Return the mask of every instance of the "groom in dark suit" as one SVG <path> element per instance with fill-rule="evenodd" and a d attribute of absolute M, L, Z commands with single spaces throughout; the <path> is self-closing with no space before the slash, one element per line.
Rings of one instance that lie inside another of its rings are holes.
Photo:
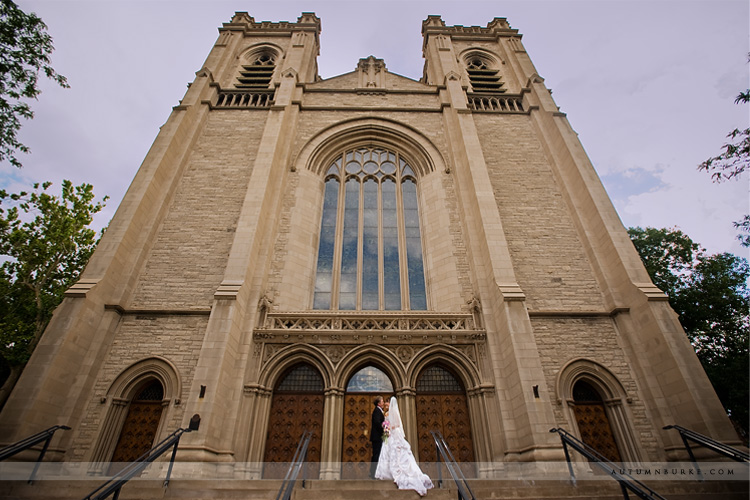
<path fill-rule="evenodd" d="M 375 480 L 375 475 L 383 441 L 382 441 L 384 432 L 383 423 L 385 421 L 384 406 L 384 401 L 382 396 L 376 396 L 373 402 L 375 406 L 372 415 L 370 438 L 372 445 L 372 457 L 370 471 L 370 478 Z"/>

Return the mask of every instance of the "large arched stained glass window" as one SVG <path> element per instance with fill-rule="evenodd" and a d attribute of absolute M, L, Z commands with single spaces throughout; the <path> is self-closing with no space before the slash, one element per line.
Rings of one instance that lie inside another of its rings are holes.
<path fill-rule="evenodd" d="M 363 147 L 343 152 L 327 169 L 313 308 L 318 309 L 361 310 L 426 310 L 427 304 L 417 197 L 416 175 L 405 159 L 397 153 L 375 147 Z"/>

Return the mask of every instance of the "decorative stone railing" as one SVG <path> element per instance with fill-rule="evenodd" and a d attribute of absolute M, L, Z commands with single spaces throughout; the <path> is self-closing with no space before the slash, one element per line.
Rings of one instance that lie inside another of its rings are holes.
<path fill-rule="evenodd" d="M 452 339 L 470 341 L 484 340 L 485 334 L 484 330 L 476 328 L 472 314 L 421 313 L 353 312 L 324 312 L 310 311 L 295 313 L 268 313 L 260 326 L 255 329 L 254 339 L 264 341 L 309 341 L 308 337 L 320 340 L 328 339 L 336 341 L 362 341 L 371 337 L 378 340 L 391 339 L 397 340 L 418 339 L 436 341 Z"/>
<path fill-rule="evenodd" d="M 309 311 L 305 312 L 269 312 L 263 315 L 262 325 L 253 331 L 253 356 L 261 359 L 263 363 L 269 362 L 277 353 L 291 345 L 308 344 L 323 352 L 333 363 L 337 363 L 351 350 L 366 344 L 375 344 L 390 351 L 404 363 L 408 363 L 422 348 L 437 344 L 447 344 L 465 356 L 473 364 L 485 353 L 486 331 L 477 327 L 471 314 L 422 313 L 415 312 L 354 312 Z"/>
<path fill-rule="evenodd" d="M 524 113 L 523 98 L 521 95 L 507 95 L 489 94 L 469 93 L 467 95 L 469 108 L 473 111 L 500 112 L 501 113 Z"/>
<path fill-rule="evenodd" d="M 244 90 L 219 90 L 216 102 L 212 107 L 222 109 L 235 109 L 264 108 L 269 107 L 273 104 L 274 90 L 254 90 L 250 91 Z"/>
<path fill-rule="evenodd" d="M 329 312 L 320 315 L 314 312 L 303 312 L 301 313 L 269 313 L 263 328 L 277 330 L 309 330 L 390 331 L 394 330 L 411 331 L 443 331 L 474 330 L 474 323 L 471 314 L 432 314 L 424 315 L 420 314 L 388 313 L 343 313 L 333 314 Z"/>

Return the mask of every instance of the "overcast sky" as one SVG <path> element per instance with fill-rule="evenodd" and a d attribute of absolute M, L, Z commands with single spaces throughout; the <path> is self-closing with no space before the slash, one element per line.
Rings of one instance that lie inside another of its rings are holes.
<path fill-rule="evenodd" d="M 158 132 L 200 68 L 218 35 L 217 29 L 237 11 L 246 11 L 258 21 L 296 21 L 302 12 L 315 12 L 322 21 L 319 72 L 324 79 L 355 70 L 359 59 L 371 55 L 384 60 L 389 71 L 418 80 L 423 69 L 421 23 L 429 15 L 440 14 L 447 25 L 484 26 L 495 17 L 504 17 L 522 34 L 524 44 L 539 73 L 580 138 L 626 226 L 677 227 L 712 253 L 729 251 L 747 258 L 747 250 L 740 247 L 732 223 L 749 211 L 748 175 L 739 181 L 713 185 L 707 175 L 696 170 L 698 163 L 719 153 L 731 129 L 749 127 L 748 106 L 733 103 L 739 92 L 749 87 L 750 11 L 748 0 L 632 0 L 420 1 L 324 1 L 110 0 L 16 0 L 23 10 L 36 12 L 45 21 L 54 40 L 53 67 L 68 78 L 71 89 L 61 89 L 43 80 L 43 94 L 32 105 L 36 118 L 23 124 L 20 138 L 33 152 L 20 158 L 25 165 L 21 171 L 0 163 L 0 187 L 10 190 L 28 189 L 31 183 L 52 180 L 58 189 L 61 179 L 94 184 L 95 193 L 112 197 L 96 224 L 107 225 Z"/>

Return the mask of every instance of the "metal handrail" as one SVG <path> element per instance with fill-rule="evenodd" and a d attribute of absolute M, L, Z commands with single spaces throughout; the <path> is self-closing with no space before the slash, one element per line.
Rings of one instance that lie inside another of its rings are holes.
<path fill-rule="evenodd" d="M 680 436 L 691 459 L 696 468 L 700 480 L 703 480 L 702 473 L 688 441 L 692 441 L 705 447 L 721 455 L 738 462 L 750 463 L 750 455 L 704 435 L 678 425 L 668 425 L 662 428 L 665 430 L 675 429 L 679 432 Z"/>
<path fill-rule="evenodd" d="M 290 500 L 293 489 L 301 469 L 303 469 L 303 478 L 302 483 L 304 489 L 306 480 L 306 469 L 302 468 L 305 463 L 308 447 L 312 436 L 312 431 L 305 430 L 302 435 L 294 455 L 292 462 L 291 462 L 275 500 Z"/>
<path fill-rule="evenodd" d="M 47 450 L 54 434 L 59 429 L 66 430 L 70 430 L 70 427 L 63 425 L 56 425 L 49 428 L 6 447 L 0 450 L 0 461 L 3 461 L 43 441 L 45 442 L 36 461 L 36 463 L 28 480 L 29 485 L 33 483 L 35 476 Z"/>
<path fill-rule="evenodd" d="M 163 440 L 120 471 L 111 478 L 84 497 L 83 500 L 102 500 L 113 494 L 115 500 L 119 497 L 121 488 L 131 479 L 142 472 L 149 464 L 153 462 L 172 447 L 172 454 L 166 477 L 163 486 L 168 486 L 174 462 L 179 441 L 182 434 L 194 430 L 190 429 L 179 428 Z"/>
<path fill-rule="evenodd" d="M 607 475 L 618 481 L 625 499 L 629 499 L 628 490 L 630 490 L 640 498 L 647 500 L 666 500 L 665 498 L 640 481 L 639 481 L 623 471 L 596 450 L 585 443 L 579 440 L 563 429 L 553 428 L 549 432 L 560 434 L 561 439 L 572 482 L 575 486 L 576 480 L 567 446 L 570 446 L 588 459 L 591 464 L 596 466 L 605 471 Z"/>
<path fill-rule="evenodd" d="M 442 485 L 442 475 L 440 465 L 441 456 L 450 474 L 457 487 L 459 500 L 476 500 L 462 471 L 458 465 L 454 457 L 440 431 L 430 431 L 436 444 L 437 452 L 438 486 Z"/>

